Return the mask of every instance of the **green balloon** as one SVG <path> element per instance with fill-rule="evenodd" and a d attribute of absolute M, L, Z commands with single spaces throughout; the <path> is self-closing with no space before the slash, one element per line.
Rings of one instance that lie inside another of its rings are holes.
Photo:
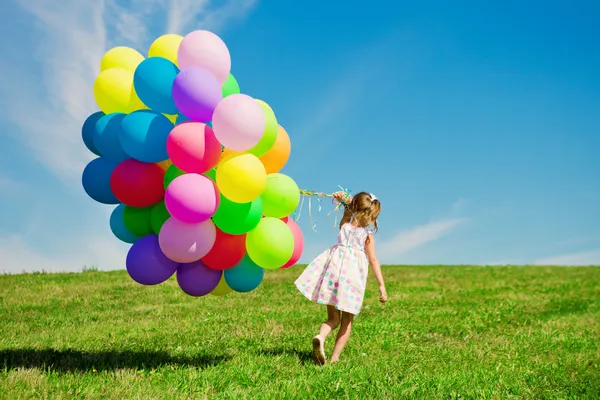
<path fill-rule="evenodd" d="M 151 211 L 150 218 L 151 227 L 153 232 L 158 235 L 161 229 L 164 224 L 171 216 L 168 211 L 165 204 L 164 200 L 163 200 L 153 206 Z"/>
<path fill-rule="evenodd" d="M 260 100 L 257 100 L 261 106 L 263 110 L 266 120 L 266 124 L 264 133 L 259 142 L 253 147 L 247 151 L 247 152 L 256 156 L 260 157 L 264 155 L 272 148 L 275 143 L 277 137 L 278 129 L 278 123 L 275 115 L 273 111 L 267 104 Z"/>
<path fill-rule="evenodd" d="M 266 217 L 261 220 L 256 228 L 247 234 L 246 239 L 247 254 L 253 262 L 264 269 L 275 269 L 279 268 L 289 261 L 292 256 L 294 249 L 294 237 L 289 227 L 280 219 L 270 217 Z"/>
<path fill-rule="evenodd" d="M 216 226 L 225 233 L 233 235 L 239 235 L 247 233 L 256 227 L 262 219 L 262 200 L 258 198 L 252 202 L 248 203 L 236 203 L 229 200 L 221 194 L 219 207 L 212 218 Z"/>
<path fill-rule="evenodd" d="M 216 168 L 213 168 L 203 174 L 205 176 L 212 180 L 212 181 L 216 183 Z"/>
<path fill-rule="evenodd" d="M 266 187 L 261 197 L 263 204 L 263 214 L 268 217 L 283 218 L 292 214 L 299 204 L 300 198 L 300 192 L 299 188 L 293 179 L 286 175 L 280 173 L 268 174 Z"/>
<path fill-rule="evenodd" d="M 224 98 L 230 95 L 235 94 L 239 94 L 240 92 L 240 88 L 238 83 L 235 77 L 231 74 L 230 73 L 225 83 L 223 84 L 222 89 L 222 97 Z"/>
<path fill-rule="evenodd" d="M 143 237 L 153 233 L 152 228 L 150 222 L 150 218 L 151 212 L 153 207 L 138 208 L 127 206 L 125 207 L 123 215 L 124 223 L 128 230 L 136 236 L 139 237 Z"/>
<path fill-rule="evenodd" d="M 166 190 L 169 184 L 176 178 L 180 176 L 185 174 L 185 172 L 173 164 L 165 171 L 164 178 L 164 186 L 165 190 Z"/>

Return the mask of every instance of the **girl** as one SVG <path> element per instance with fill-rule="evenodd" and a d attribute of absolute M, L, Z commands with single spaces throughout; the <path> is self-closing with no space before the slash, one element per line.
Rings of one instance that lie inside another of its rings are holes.
<path fill-rule="evenodd" d="M 354 316 L 359 314 L 363 301 L 369 263 L 379 284 L 380 294 L 379 300 L 383 303 L 387 301 L 387 294 L 379 263 L 375 253 L 375 242 L 372 232 L 366 229 L 372 224 L 377 232 L 378 224 L 377 219 L 381 208 L 379 200 L 372 194 L 364 192 L 359 193 L 352 198 L 344 192 L 338 192 L 333 195 L 334 199 L 342 203 L 344 207 L 344 214 L 341 221 L 337 244 L 321 254 L 311 262 L 295 282 L 296 286 L 304 296 L 315 303 L 327 305 L 328 318 L 321 326 L 319 334 L 313 338 L 313 359 L 316 364 L 321 365 L 325 364 L 324 343 L 328 335 L 341 324 L 331 358 L 331 362 L 338 361 L 341 353 L 346 344 L 350 334 Z"/>

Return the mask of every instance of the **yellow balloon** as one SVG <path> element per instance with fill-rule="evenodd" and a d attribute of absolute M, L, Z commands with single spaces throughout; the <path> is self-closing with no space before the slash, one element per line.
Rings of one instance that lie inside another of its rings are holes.
<path fill-rule="evenodd" d="M 217 296 L 222 296 L 232 292 L 232 290 L 227 284 L 224 277 L 224 272 L 219 283 L 217 286 L 210 294 Z"/>
<path fill-rule="evenodd" d="M 168 114 L 162 114 L 165 116 L 174 124 L 175 124 L 178 116 L 178 114 L 172 114 L 174 115 Z"/>
<path fill-rule="evenodd" d="M 265 168 L 259 159 L 255 156 L 251 154 L 242 153 L 230 156 L 221 161 L 217 167 L 216 180 L 217 187 L 226 198 L 233 202 L 240 203 L 248 203 L 253 201 L 259 197 L 263 192 L 266 186 L 267 176 Z"/>
<path fill-rule="evenodd" d="M 94 83 L 94 96 L 97 104 L 100 110 L 107 114 L 117 112 L 128 113 L 133 111 L 147 108 L 141 101 L 134 90 L 133 81 L 133 72 L 120 68 L 110 68 L 100 73 Z"/>
<path fill-rule="evenodd" d="M 169 159 L 156 163 L 158 165 L 164 170 L 166 171 L 172 164 L 172 161 Z"/>
<path fill-rule="evenodd" d="M 119 46 L 111 49 L 106 52 L 101 61 L 100 70 L 101 72 L 112 68 L 121 68 L 129 71 L 133 73 L 139 64 L 144 60 L 144 56 L 140 53 L 132 48 L 123 46 Z"/>
<path fill-rule="evenodd" d="M 174 34 L 166 34 L 156 39 L 149 48 L 148 57 L 162 57 L 171 61 L 176 65 L 178 65 L 177 59 L 178 51 L 180 44 L 184 37 Z"/>

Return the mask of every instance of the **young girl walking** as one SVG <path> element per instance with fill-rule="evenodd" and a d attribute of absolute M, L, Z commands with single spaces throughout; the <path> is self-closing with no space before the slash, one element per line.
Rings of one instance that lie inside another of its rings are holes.
<path fill-rule="evenodd" d="M 304 296 L 315 303 L 327 305 L 328 319 L 320 326 L 320 332 L 312 339 L 314 363 L 324 365 L 326 358 L 324 352 L 324 343 L 329 334 L 339 326 L 339 330 L 330 362 L 338 361 L 350 335 L 354 316 L 358 315 L 362 307 L 369 264 L 379 285 L 380 295 L 379 301 L 383 303 L 387 301 L 387 294 L 379 263 L 375 251 L 375 240 L 372 233 L 368 228 L 372 225 L 377 232 L 378 224 L 377 220 L 381 207 L 380 202 L 373 194 L 362 192 L 352 197 L 343 192 L 338 192 L 333 195 L 334 199 L 342 203 L 344 207 L 344 214 L 340 224 L 337 244 L 323 252 L 311 262 L 295 282 L 296 286 Z"/>

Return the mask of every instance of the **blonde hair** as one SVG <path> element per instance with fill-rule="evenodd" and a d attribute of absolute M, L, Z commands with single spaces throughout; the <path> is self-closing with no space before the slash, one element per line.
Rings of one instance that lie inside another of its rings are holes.
<path fill-rule="evenodd" d="M 381 210 L 381 204 L 379 200 L 373 197 L 370 193 L 360 192 L 354 196 L 350 202 L 344 205 L 344 214 L 340 223 L 340 229 L 345 224 L 354 220 L 361 227 L 365 228 L 373 224 L 376 232 L 378 229 L 378 217 Z"/>

